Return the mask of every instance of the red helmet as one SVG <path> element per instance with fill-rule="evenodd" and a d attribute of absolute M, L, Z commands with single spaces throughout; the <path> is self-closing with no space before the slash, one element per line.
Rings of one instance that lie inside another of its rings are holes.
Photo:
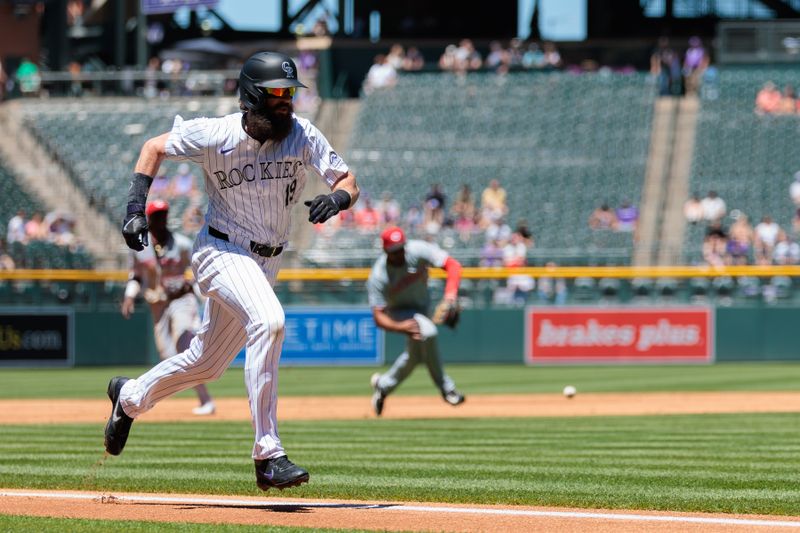
<path fill-rule="evenodd" d="M 381 233 L 381 237 L 384 251 L 391 252 L 401 249 L 404 245 L 406 241 L 405 235 L 402 229 L 396 226 L 389 226 Z"/>
<path fill-rule="evenodd" d="M 145 211 L 146 216 L 150 217 L 153 213 L 163 211 L 169 211 L 169 205 L 167 201 L 163 200 L 154 200 L 154 201 L 147 203 Z"/>

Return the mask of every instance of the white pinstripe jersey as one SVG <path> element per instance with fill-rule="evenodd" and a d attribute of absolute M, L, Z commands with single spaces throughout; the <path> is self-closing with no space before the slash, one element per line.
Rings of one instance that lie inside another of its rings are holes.
<path fill-rule="evenodd" d="M 293 115 L 294 125 L 288 137 L 278 143 L 267 141 L 263 145 L 246 134 L 242 125 L 242 112 L 217 118 L 201 118 L 185 121 L 177 115 L 165 147 L 167 159 L 194 161 L 204 168 L 206 190 L 209 198 L 206 224 L 228 234 L 235 234 L 260 243 L 271 245 L 285 244 L 290 231 L 290 211 L 299 200 L 306 183 L 306 167 L 309 166 L 331 186 L 348 172 L 348 167 L 333 149 L 319 130 L 308 120 Z"/>

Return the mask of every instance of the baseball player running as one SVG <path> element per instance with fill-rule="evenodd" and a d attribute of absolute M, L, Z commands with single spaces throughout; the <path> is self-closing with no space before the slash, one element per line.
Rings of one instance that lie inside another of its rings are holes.
<path fill-rule="evenodd" d="M 183 235 L 171 232 L 166 225 L 170 206 L 163 200 L 157 200 L 147 204 L 145 211 L 149 228 L 150 244 L 140 252 L 131 251 L 129 255 L 130 269 L 121 311 L 126 320 L 134 311 L 136 298 L 144 288 L 143 298 L 149 304 L 154 324 L 154 335 L 157 349 L 162 360 L 166 359 L 186 350 L 200 323 L 197 299 L 194 292 L 194 282 L 187 280 L 185 274 L 191 263 L 192 240 Z M 201 384 L 194 387 L 201 404 L 192 410 L 195 415 L 210 415 L 215 413 L 215 406 L 205 385 Z"/>
<path fill-rule="evenodd" d="M 408 338 L 406 349 L 385 374 L 376 373 L 371 376 L 371 385 L 373 389 L 372 404 L 376 415 L 380 416 L 383 411 L 385 399 L 399 384 L 409 376 L 418 363 L 425 362 L 432 379 L 446 402 L 454 406 L 464 403 L 465 397 L 458 392 L 452 379 L 444 372 L 438 350 L 436 321 L 454 328 L 458 320 L 457 296 L 461 273 L 460 263 L 434 244 L 418 240 L 407 241 L 401 228 L 392 226 L 386 228 L 381 235 L 384 253 L 374 263 L 367 282 L 368 297 L 376 325 L 384 330 L 406 334 Z M 427 285 L 429 265 L 445 269 L 447 276 L 443 301 L 437 306 L 433 322 L 429 317 L 430 298 Z"/>
<path fill-rule="evenodd" d="M 119 376 L 110 380 L 107 392 L 113 406 L 105 431 L 105 448 L 111 455 L 119 455 L 124 448 L 133 420 L 167 397 L 182 390 L 219 378 L 243 345 L 246 350 L 244 374 L 255 435 L 253 450 L 257 485 L 263 490 L 296 486 L 309 480 L 309 472 L 289 461 L 278 434 L 276 418 L 278 365 L 284 336 L 284 312 L 273 289 L 289 230 L 291 208 L 299 201 L 309 168 L 323 178 L 333 192 L 305 202 L 311 223 L 321 223 L 357 202 L 359 192 L 355 177 L 314 124 L 293 114 L 292 99 L 298 87 L 306 87 L 298 81 L 295 63 L 284 54 L 260 51 L 249 58 L 242 67 L 239 80 L 240 112 L 222 117 L 186 120 L 177 115 L 171 131 L 148 140 L 142 148 L 128 192 L 127 214 L 121 230 L 128 246 L 141 251 L 148 243 L 148 228 L 145 210 L 147 193 L 163 159 L 188 160 L 203 166 L 209 203 L 204 225 L 194 243 L 191 265 L 201 293 L 207 297 L 201 327 L 186 350 L 162 362 L 134 380 Z"/>

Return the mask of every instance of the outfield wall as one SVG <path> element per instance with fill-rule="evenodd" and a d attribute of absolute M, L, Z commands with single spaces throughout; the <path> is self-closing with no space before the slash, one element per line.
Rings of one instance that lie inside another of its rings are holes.
<path fill-rule="evenodd" d="M 800 320 L 800 307 L 773 307 L 756 306 L 709 308 L 713 320 L 711 340 L 715 361 L 777 361 L 800 360 L 800 346 L 792 332 Z M 139 306 L 136 313 L 127 321 L 114 311 L 74 311 L 74 362 L 76 366 L 125 365 L 149 365 L 157 361 L 150 318 L 145 306 Z M 443 327 L 440 336 L 440 347 L 444 361 L 454 363 L 523 363 L 525 350 L 525 309 L 504 309 L 500 310 L 464 310 L 458 329 L 454 332 Z M 404 349 L 404 336 L 388 333 L 385 337 L 385 361 L 390 364 Z"/>

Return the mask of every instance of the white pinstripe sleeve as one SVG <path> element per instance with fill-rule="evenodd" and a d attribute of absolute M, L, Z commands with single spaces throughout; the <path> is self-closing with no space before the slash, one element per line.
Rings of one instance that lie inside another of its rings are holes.
<path fill-rule="evenodd" d="M 311 165 L 318 174 L 323 177 L 326 183 L 332 187 L 335 182 L 346 174 L 349 170 L 348 166 L 334 150 L 321 132 L 314 126 L 309 124 L 306 131 L 308 142 L 306 153 L 306 162 Z"/>
<path fill-rule="evenodd" d="M 209 131 L 208 124 L 210 119 L 204 118 L 199 118 L 186 121 L 179 115 L 176 115 L 165 149 L 167 159 L 180 160 L 189 160 L 199 164 L 205 163 L 206 149 L 208 145 Z"/>

